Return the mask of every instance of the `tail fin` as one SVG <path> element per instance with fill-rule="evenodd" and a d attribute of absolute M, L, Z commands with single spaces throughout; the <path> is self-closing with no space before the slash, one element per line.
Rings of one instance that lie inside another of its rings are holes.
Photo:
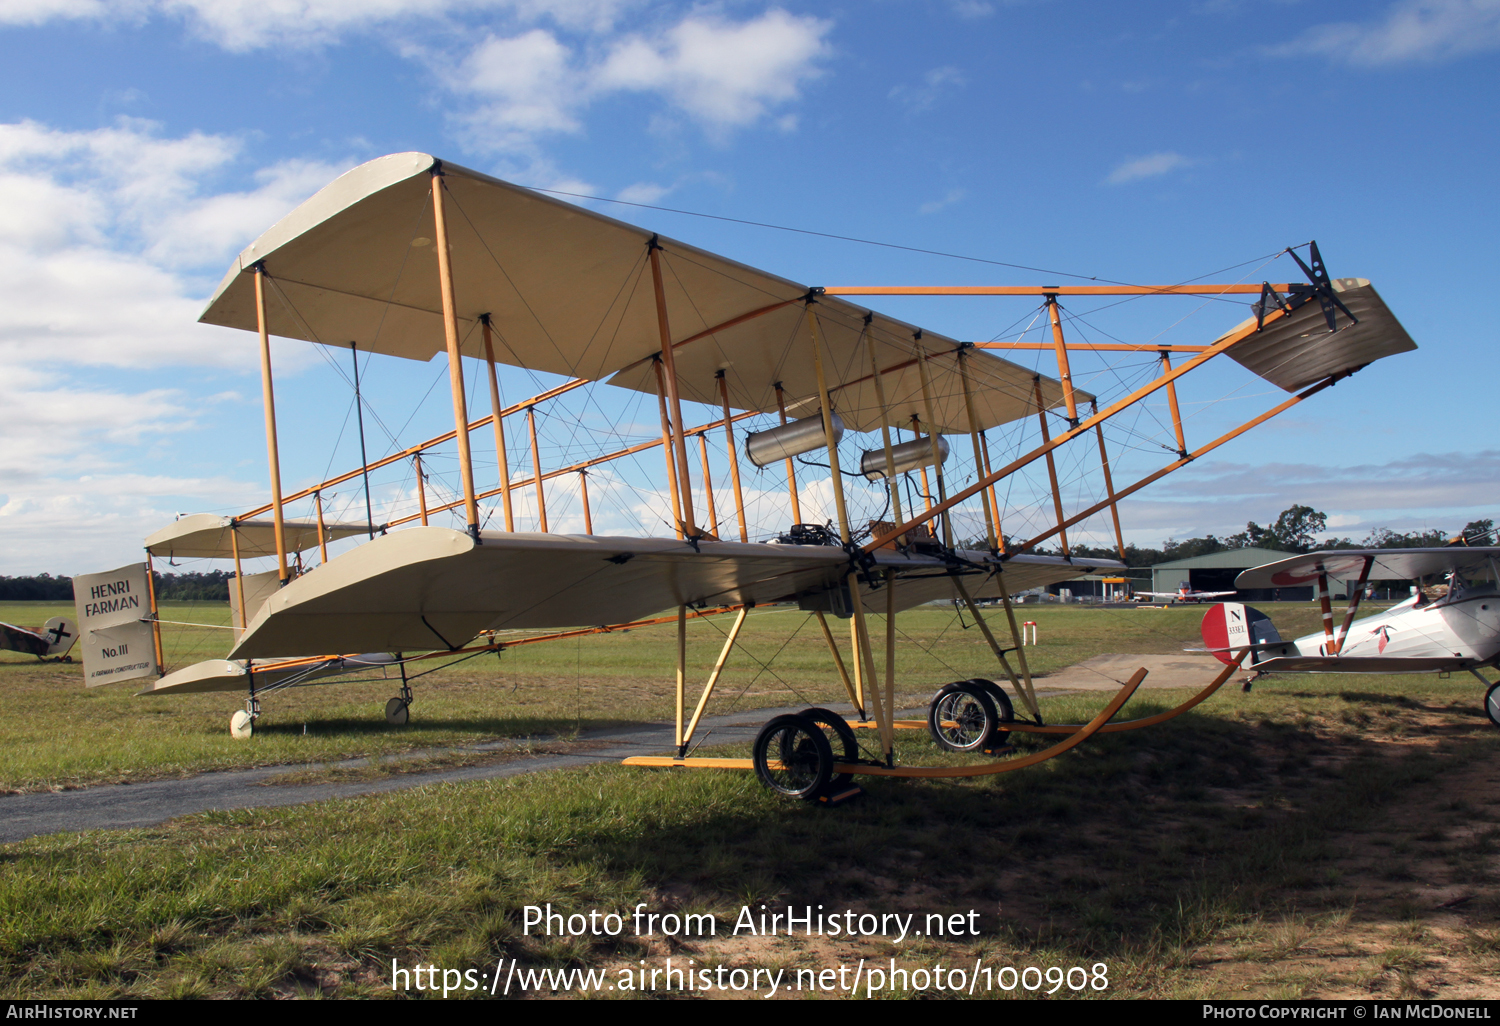
<path fill-rule="evenodd" d="M 47 656 L 65 656 L 72 648 L 77 639 L 78 631 L 75 623 L 71 619 L 63 617 L 53 617 L 47 621 L 41 633 L 48 639 Z"/>
<path fill-rule="evenodd" d="M 1217 603 L 1206 612 L 1201 625 L 1201 634 L 1206 646 L 1217 659 L 1226 664 L 1234 662 L 1233 652 L 1243 648 L 1252 648 L 1251 663 L 1258 661 L 1259 653 L 1252 647 L 1278 643 L 1282 640 L 1269 617 L 1257 609 L 1238 603 Z"/>

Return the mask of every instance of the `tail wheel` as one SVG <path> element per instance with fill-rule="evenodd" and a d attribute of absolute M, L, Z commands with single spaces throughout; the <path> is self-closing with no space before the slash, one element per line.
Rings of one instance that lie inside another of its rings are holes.
<path fill-rule="evenodd" d="M 816 799 L 830 784 L 834 761 L 833 752 L 823 727 L 803 715 L 785 714 L 774 718 L 766 723 L 757 736 L 753 748 L 752 761 L 756 774 L 765 786 L 783 796 L 811 801 Z"/>
<path fill-rule="evenodd" d="M 996 682 L 975 677 L 967 682 L 981 688 L 988 694 L 994 706 L 1001 724 L 1013 722 L 1015 718 L 1013 705 L 1009 696 Z M 998 747 L 1007 743 L 1008 731 L 1002 727 L 997 727 L 984 747 Z"/>
<path fill-rule="evenodd" d="M 246 739 L 253 736 L 255 727 L 255 718 L 247 710 L 238 710 L 231 716 L 230 725 L 230 732 L 233 737 L 239 739 Z"/>
<path fill-rule="evenodd" d="M 929 730 L 939 747 L 956 752 L 971 752 L 983 748 L 997 728 L 1000 721 L 993 702 L 986 690 L 968 681 L 962 681 L 947 685 L 938 691 L 930 703 L 928 718 Z"/>
<path fill-rule="evenodd" d="M 799 715 L 811 721 L 821 729 L 835 755 L 835 761 L 847 764 L 855 763 L 860 755 L 857 740 L 845 718 L 824 708 L 814 707 L 802 711 Z M 853 774 L 839 773 L 832 778 L 831 786 L 841 787 L 852 782 Z"/>
<path fill-rule="evenodd" d="M 1490 686 L 1486 692 L 1484 705 L 1486 713 L 1493 724 L 1500 728 L 1500 682 Z"/>

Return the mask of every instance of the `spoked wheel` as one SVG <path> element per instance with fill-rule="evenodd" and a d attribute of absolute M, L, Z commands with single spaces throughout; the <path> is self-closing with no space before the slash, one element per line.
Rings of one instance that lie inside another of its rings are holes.
<path fill-rule="evenodd" d="M 811 721 L 821 729 L 835 756 L 835 761 L 848 764 L 853 763 L 859 759 L 859 750 L 857 740 L 845 718 L 824 708 L 814 707 L 802 711 L 799 715 Z M 831 787 L 841 787 L 851 782 L 853 774 L 841 773 L 832 777 Z"/>
<path fill-rule="evenodd" d="M 1488 687 L 1485 697 L 1485 711 L 1493 724 L 1500 728 L 1500 681 Z"/>
<path fill-rule="evenodd" d="M 385 706 L 385 717 L 388 724 L 395 726 L 405 725 L 409 719 L 409 703 L 400 697 L 392 697 Z"/>
<path fill-rule="evenodd" d="M 754 743 L 752 760 L 756 774 L 767 787 L 781 795 L 810 801 L 815 799 L 829 786 L 834 762 L 833 752 L 823 727 L 803 715 L 788 714 L 774 717 L 761 729 Z"/>
<path fill-rule="evenodd" d="M 989 695 L 997 713 L 1000 725 L 992 733 L 985 747 L 999 747 L 1008 743 L 1008 730 L 1004 729 L 1003 724 L 1015 721 L 1015 716 L 1012 702 L 1007 693 L 996 682 L 975 677 L 967 683 L 980 687 Z"/>
<path fill-rule="evenodd" d="M 983 748 L 1000 723 L 993 701 L 986 690 L 968 681 L 962 681 L 946 685 L 937 692 L 930 704 L 928 718 L 929 730 L 939 747 L 956 752 L 971 752 Z"/>

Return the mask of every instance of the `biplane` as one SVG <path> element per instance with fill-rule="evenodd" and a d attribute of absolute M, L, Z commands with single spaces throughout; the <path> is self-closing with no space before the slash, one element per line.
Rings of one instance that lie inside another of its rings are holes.
<path fill-rule="evenodd" d="M 1095 733 L 1156 724 L 1208 697 L 1234 668 L 1168 715 L 1110 724 L 1146 674 L 1137 672 L 1089 724 L 1044 724 L 1009 596 L 1124 565 L 1071 550 L 1068 531 L 1107 515 L 1122 555 L 1119 501 L 1381 358 L 1416 347 L 1367 280 L 1329 278 L 1315 243 L 1288 251 L 1307 281 L 1177 285 L 809 286 L 421 153 L 398 153 L 355 167 L 287 215 L 238 255 L 200 319 L 259 336 L 270 485 L 270 502 L 227 520 L 185 520 L 150 540 L 147 557 L 192 551 L 234 560 L 233 643 L 227 656 L 159 676 L 147 694 L 230 689 L 248 695 L 230 729 L 249 736 L 267 693 L 348 672 L 399 674 L 402 689 L 385 707 L 391 723 L 406 722 L 415 664 L 649 624 L 676 624 L 675 754 L 626 760 L 632 765 L 752 769 L 780 794 L 829 801 L 854 774 L 957 777 L 1010 771 L 1062 753 Z M 350 352 L 355 408 L 362 412 L 359 357 L 425 362 L 443 353 L 454 428 L 332 477 L 286 494 L 282 487 L 270 336 Z M 819 708 L 770 720 L 747 759 L 694 758 L 691 743 L 753 607 L 790 603 L 817 621 L 851 708 L 848 716 Z M 1006 688 L 981 677 L 943 685 L 920 722 L 894 719 L 897 615 L 929 602 L 954 603 L 980 628 Z M 1244 322 L 1202 345 L 1069 342 L 1065 297 L 1203 297 L 1253 303 Z M 1046 338 L 966 343 L 856 304 L 867 295 L 972 295 L 1026 297 Z M 1221 354 L 1290 395 L 1266 412 L 1190 449 L 1176 392 L 1179 380 Z M 1116 488 L 1103 429 L 1148 400 L 1171 419 L 1167 465 Z M 1059 743 L 1033 755 L 941 768 L 896 765 L 895 730 L 924 728 L 948 751 L 1002 753 L 1011 731 L 1058 734 Z M 689 618 L 732 617 L 722 650 L 691 707 L 685 637 Z M 1120 351 L 1139 361 L 1131 379 L 1096 375 L 1107 389 L 1075 383 L 1075 362 Z M 364 525 L 325 518 L 324 499 L 363 483 Z M 614 520 L 636 516 L 636 531 L 593 530 L 601 494 L 615 497 Z M 663 460 L 649 485 L 634 484 L 626 473 L 654 448 Z M 977 604 L 998 599 L 1013 643 L 1004 646 Z M 247 547 L 275 556 L 274 570 L 246 575 Z M 489 413 L 470 419 L 475 373 L 488 388 Z M 1055 376 L 998 355 L 1056 358 Z M 1039 483 L 1023 517 L 1012 487 L 1022 479 Z M 502 383 L 531 382 L 532 396 L 503 402 Z M 370 475 L 397 472 L 383 490 L 377 519 Z M 1078 483 L 1090 459 L 1104 482 L 1086 493 Z M 152 613 L 157 667 L 162 675 L 159 615 Z M 843 649 L 829 622 L 848 621 Z M 549 428 L 567 443 L 539 446 Z M 857 738 L 875 738 L 868 758 Z"/>
<path fill-rule="evenodd" d="M 1283 641 L 1270 618 L 1260 611 L 1237 603 L 1219 603 L 1205 615 L 1201 632 L 1210 652 L 1223 662 L 1248 652 L 1248 665 L 1257 675 L 1286 672 L 1400 674 L 1469 672 L 1485 687 L 1484 709 L 1492 722 L 1500 727 L 1500 682 L 1490 682 L 1480 671 L 1500 664 L 1500 547 L 1452 545 L 1438 548 L 1333 550 L 1299 555 L 1244 571 L 1236 578 L 1237 588 L 1260 589 L 1315 584 L 1322 610 L 1323 630 L 1295 640 Z M 1416 580 L 1411 596 L 1377 615 L 1354 619 L 1371 581 Z M 1347 607 L 1336 629 L 1329 580 L 1348 582 Z"/>

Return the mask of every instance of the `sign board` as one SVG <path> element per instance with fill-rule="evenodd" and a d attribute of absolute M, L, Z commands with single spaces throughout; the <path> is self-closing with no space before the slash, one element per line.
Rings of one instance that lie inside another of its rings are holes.
<path fill-rule="evenodd" d="M 148 622 L 137 622 L 114 627 L 91 630 L 86 633 L 82 645 L 86 686 L 92 687 L 104 684 L 152 676 L 156 674 L 152 625 Z"/>
<path fill-rule="evenodd" d="M 150 676 L 156 673 L 146 564 L 136 562 L 106 573 L 76 576 L 73 581 L 86 684 L 92 686 Z"/>

